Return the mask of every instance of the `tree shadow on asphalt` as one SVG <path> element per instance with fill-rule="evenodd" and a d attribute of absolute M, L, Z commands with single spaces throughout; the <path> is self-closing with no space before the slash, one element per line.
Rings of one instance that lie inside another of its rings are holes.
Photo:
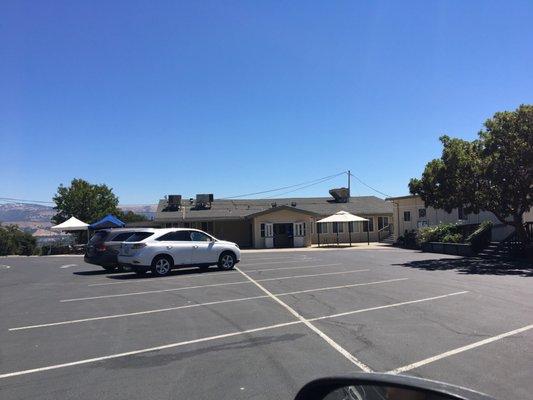
<path fill-rule="evenodd" d="M 533 277 L 533 263 L 529 261 L 515 260 L 505 260 L 489 259 L 473 257 L 465 257 L 456 259 L 447 258 L 413 261 L 395 265 L 431 271 L 454 270 L 462 274 L 497 275 L 511 275 L 529 277 Z"/>
<path fill-rule="evenodd" d="M 106 369 L 139 369 L 149 367 L 165 366 L 172 363 L 186 359 L 216 352 L 241 350 L 261 346 L 269 345 L 274 343 L 294 341 L 307 335 L 304 334 L 295 334 L 285 334 L 277 336 L 270 336 L 255 338 L 252 337 L 229 343 L 223 343 L 207 347 L 178 352 L 173 352 L 170 354 L 162 354 L 159 352 L 152 352 L 139 355 L 135 355 L 124 358 L 117 358 L 113 360 L 109 360 L 106 364 Z"/>

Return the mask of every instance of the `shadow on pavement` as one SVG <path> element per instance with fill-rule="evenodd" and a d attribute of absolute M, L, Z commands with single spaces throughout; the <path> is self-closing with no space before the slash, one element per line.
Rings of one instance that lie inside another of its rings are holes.
<path fill-rule="evenodd" d="M 149 353 L 111 360 L 106 363 L 106 368 L 111 369 L 134 369 L 159 366 L 164 366 L 181 360 L 212 353 L 224 351 L 233 351 L 267 345 L 275 343 L 293 341 L 305 336 L 305 334 L 283 334 L 276 336 L 271 336 L 255 338 L 251 337 L 241 340 L 228 343 L 223 343 L 203 348 L 192 349 L 185 351 L 174 351 L 169 354 L 162 354 L 158 352 Z"/>
<path fill-rule="evenodd" d="M 219 272 L 225 272 L 219 270 L 216 268 L 203 269 L 197 268 L 190 268 L 186 269 L 182 269 L 172 270 L 166 277 L 177 276 L 196 275 L 203 274 L 207 274 Z M 123 280 L 137 280 L 157 278 L 150 273 L 148 273 L 145 275 L 140 275 L 133 273 L 115 273 L 106 277 L 110 279 Z M 160 279 L 165 279 L 165 277 L 161 277 Z"/>
<path fill-rule="evenodd" d="M 452 259 L 448 258 L 413 261 L 396 265 L 431 271 L 442 270 L 455 270 L 460 273 L 465 274 L 480 274 L 503 275 L 515 275 L 527 277 L 533 276 L 533 263 L 528 261 L 510 260 L 487 259 L 474 257 L 470 258 L 464 257 L 465 258 Z"/>
<path fill-rule="evenodd" d="M 109 274 L 109 271 L 107 271 L 103 269 L 99 270 L 95 270 L 83 271 L 76 271 L 72 273 L 76 275 L 86 276 L 101 275 L 105 274 Z"/>

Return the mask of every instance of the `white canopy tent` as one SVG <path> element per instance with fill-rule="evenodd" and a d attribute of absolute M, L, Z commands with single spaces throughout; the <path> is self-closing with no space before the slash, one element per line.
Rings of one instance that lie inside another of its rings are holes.
<path fill-rule="evenodd" d="M 324 218 L 320 220 L 316 221 L 316 223 L 340 223 L 361 222 L 368 221 L 368 219 L 357 216 L 350 213 L 346 211 L 340 211 L 332 215 Z M 351 247 L 351 231 L 348 225 L 349 239 L 350 245 Z M 369 233 L 367 228 L 367 241 L 369 245 Z M 318 244 L 320 247 L 320 233 L 318 233 Z M 337 231 L 337 244 L 339 243 L 338 234 L 338 228 Z M 321 232 L 318 229 L 317 232 Z"/>
<path fill-rule="evenodd" d="M 72 216 L 72 217 L 60 224 L 51 227 L 52 230 L 69 231 L 87 231 L 87 241 L 89 238 L 89 234 L 88 232 L 89 228 L 89 224 L 83 222 L 76 218 Z"/>

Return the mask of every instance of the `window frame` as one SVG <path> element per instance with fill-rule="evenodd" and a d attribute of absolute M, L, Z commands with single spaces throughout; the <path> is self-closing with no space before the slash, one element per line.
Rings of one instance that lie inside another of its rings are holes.
<path fill-rule="evenodd" d="M 406 222 L 410 222 L 411 220 L 411 212 L 409 211 L 404 211 L 403 214 L 403 221 Z"/>

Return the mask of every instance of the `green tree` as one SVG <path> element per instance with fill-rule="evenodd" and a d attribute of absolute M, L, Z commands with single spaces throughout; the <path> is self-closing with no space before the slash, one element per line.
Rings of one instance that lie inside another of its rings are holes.
<path fill-rule="evenodd" d="M 148 219 L 147 217 L 141 214 L 136 213 L 130 210 L 130 211 L 123 212 L 125 211 L 120 210 L 117 216 L 119 219 L 126 223 L 138 222 L 147 221 Z"/>
<path fill-rule="evenodd" d="M 53 208 L 58 212 L 52 219 L 53 222 L 60 223 L 73 216 L 87 223 L 92 223 L 108 214 L 117 214 L 118 197 L 114 195 L 111 188 L 104 184 L 99 185 L 90 183 L 82 179 L 73 179 L 70 186 L 66 187 L 61 184 L 58 188 L 53 200 L 57 205 Z"/>
<path fill-rule="evenodd" d="M 485 122 L 484 129 L 479 132 L 479 138 L 471 142 L 446 136 L 439 138 L 444 146 L 441 158 L 430 161 L 426 166 L 421 179 L 411 179 L 409 186 L 410 192 L 421 196 L 427 206 L 444 209 L 449 212 L 454 208 L 462 206 L 467 213 L 483 210 L 492 212 L 502 223 L 514 226 L 521 241 L 526 242 L 528 238 L 523 223 L 523 214 L 533 206 L 533 105 L 521 105 L 516 111 L 499 112 Z"/>
<path fill-rule="evenodd" d="M 16 225 L 7 225 L 5 226 L 0 226 L 0 256 L 9 255 L 29 255 L 33 254 L 36 248 L 36 239 L 29 233 L 23 231 Z"/>

